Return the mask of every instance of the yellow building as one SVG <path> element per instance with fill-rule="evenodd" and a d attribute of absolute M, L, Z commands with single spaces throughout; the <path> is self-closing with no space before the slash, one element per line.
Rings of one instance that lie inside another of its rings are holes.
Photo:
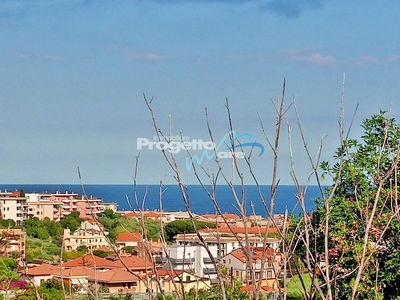
<path fill-rule="evenodd" d="M 82 222 L 79 228 L 72 234 L 71 234 L 69 229 L 64 229 L 63 242 L 64 247 L 65 251 L 72 251 L 76 250 L 79 246 L 84 246 L 91 250 L 101 249 L 105 248 L 110 247 L 107 237 L 108 236 L 108 232 L 101 223 L 94 220 L 87 220 Z"/>

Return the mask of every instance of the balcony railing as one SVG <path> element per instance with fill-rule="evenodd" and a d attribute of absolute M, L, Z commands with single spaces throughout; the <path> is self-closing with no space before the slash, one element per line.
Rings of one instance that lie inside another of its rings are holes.
<path fill-rule="evenodd" d="M 204 257 L 203 259 L 203 263 L 207 264 L 209 263 L 213 263 L 212 259 L 209 257 Z M 220 261 L 219 260 L 218 258 L 214 258 L 214 260 L 216 263 Z"/>
<path fill-rule="evenodd" d="M 193 258 L 169 258 L 170 262 L 176 264 L 189 264 L 194 262 L 196 260 Z"/>
<path fill-rule="evenodd" d="M 217 270 L 214 268 L 203 268 L 203 273 L 206 274 L 217 274 Z"/>

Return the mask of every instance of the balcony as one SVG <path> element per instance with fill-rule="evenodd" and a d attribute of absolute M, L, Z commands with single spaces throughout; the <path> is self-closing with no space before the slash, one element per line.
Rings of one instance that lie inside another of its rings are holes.
<path fill-rule="evenodd" d="M 170 262 L 174 264 L 189 264 L 194 263 L 195 259 L 193 258 L 169 258 Z"/>
<path fill-rule="evenodd" d="M 206 275 L 217 274 L 217 270 L 214 268 L 203 268 L 203 273 Z"/>
<path fill-rule="evenodd" d="M 209 257 L 204 257 L 203 259 L 203 263 L 208 264 L 212 264 L 213 262 L 211 258 Z M 218 258 L 214 258 L 215 263 L 218 263 L 219 261 L 219 259 Z"/>

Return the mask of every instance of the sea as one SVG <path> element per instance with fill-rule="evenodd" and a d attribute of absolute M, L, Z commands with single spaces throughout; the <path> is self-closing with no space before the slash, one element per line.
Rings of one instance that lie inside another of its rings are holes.
<path fill-rule="evenodd" d="M 0 191 L 6 191 L 24 190 L 25 193 L 44 193 L 42 192 L 54 193 L 58 192 L 63 193 L 77 193 L 81 195 L 85 194 L 89 197 L 95 197 L 103 200 L 103 202 L 111 202 L 118 203 L 118 211 L 131 211 L 140 208 L 151 211 L 157 211 L 161 208 L 164 211 L 186 211 L 186 207 L 178 185 L 166 185 L 162 186 L 162 208 L 160 205 L 160 186 L 156 185 L 138 185 L 135 189 L 134 185 L 110 184 L 89 184 L 85 185 L 73 184 L 0 184 Z M 302 211 L 298 203 L 296 194 L 298 194 L 296 187 L 291 185 L 278 186 L 275 198 L 274 213 L 281 214 L 287 209 L 288 213 L 295 214 L 300 214 Z M 256 185 L 247 185 L 243 187 L 238 186 L 234 189 L 240 199 L 245 199 L 246 214 L 250 215 L 254 214 L 266 217 L 267 213 L 265 206 L 261 200 L 260 194 Z M 202 186 L 198 185 L 189 185 L 187 188 L 191 211 L 197 214 L 215 213 L 214 204 Z M 238 207 L 230 187 L 226 185 L 218 185 L 216 188 L 216 201 L 222 212 L 231 213 L 239 213 Z M 309 212 L 315 209 L 315 199 L 321 198 L 321 190 L 316 186 L 308 186 L 304 197 L 306 209 Z M 271 186 L 264 185 L 260 187 L 261 193 L 268 206 L 271 193 Z M 204 188 L 210 190 L 210 185 Z"/>

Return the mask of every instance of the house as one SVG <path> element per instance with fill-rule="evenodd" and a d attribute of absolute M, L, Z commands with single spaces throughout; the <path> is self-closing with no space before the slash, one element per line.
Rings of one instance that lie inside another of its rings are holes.
<path fill-rule="evenodd" d="M 211 283 L 210 279 L 204 278 L 197 275 L 190 271 L 178 270 L 174 270 L 158 269 L 154 272 L 149 274 L 149 284 L 151 287 L 153 293 L 161 293 L 159 292 L 170 293 L 177 292 L 179 293 L 188 292 L 192 289 L 199 290 L 207 290 L 211 287 Z"/>
<path fill-rule="evenodd" d="M 108 248 L 110 245 L 107 237 L 109 233 L 100 222 L 91 219 L 85 221 L 81 223 L 80 227 L 72 234 L 70 233 L 70 229 L 64 229 L 63 240 L 64 249 L 67 251 L 71 251 L 76 250 L 79 246 L 84 246 L 91 250 Z"/>
<path fill-rule="evenodd" d="M 88 267 L 96 269 L 111 269 L 115 267 L 115 263 L 111 261 L 91 254 L 86 254 L 82 256 L 72 260 L 67 261 L 62 264 L 62 267 L 67 269 L 67 268 Z"/>
<path fill-rule="evenodd" d="M 17 228 L 7 228 L 3 229 L 0 229 L 0 256 L 6 256 L 11 257 L 16 255 L 18 262 L 19 266 L 24 266 L 26 251 L 25 252 L 26 246 L 26 233 L 21 230 L 23 229 Z"/>
<path fill-rule="evenodd" d="M 28 268 L 24 269 L 19 272 L 21 276 L 22 279 L 26 281 L 31 283 L 37 287 L 49 279 L 51 279 L 53 274 L 60 271 L 60 266 L 56 266 L 44 263 L 41 264 L 41 265 Z"/>
<path fill-rule="evenodd" d="M 136 248 L 137 247 L 141 244 L 143 239 L 141 234 L 140 233 L 122 232 L 123 233 L 119 233 L 116 239 L 115 244 L 118 250 L 124 253 L 127 252 L 132 252 L 130 251 L 126 251 L 127 249 L 126 247 Z"/>
<path fill-rule="evenodd" d="M 117 213 L 118 209 L 118 203 L 114 202 L 101 202 L 99 205 L 101 210 L 104 211 L 107 209 L 109 209 L 113 211 L 113 213 Z"/>
<path fill-rule="evenodd" d="M 265 285 L 271 288 L 278 288 L 278 279 L 280 275 L 283 262 L 283 254 L 274 250 L 272 247 L 254 247 L 250 249 L 250 253 L 246 256 L 246 249 L 236 249 L 220 259 L 220 264 L 226 267 L 229 271 L 230 275 L 249 285 L 254 284 L 252 281 L 252 276 L 250 272 L 251 268 L 254 270 L 254 277 L 257 282 L 261 280 L 265 281 Z M 261 272 L 262 260 L 265 256 L 265 262 L 262 274 Z"/>
<path fill-rule="evenodd" d="M 99 272 L 92 276 L 87 279 L 89 283 L 97 283 L 101 286 L 107 288 L 111 294 L 124 293 L 141 293 L 145 292 L 145 288 L 143 288 L 143 284 L 141 284 L 141 280 L 138 276 L 131 273 L 125 270 L 119 269 L 113 269 L 103 272 Z"/>
<path fill-rule="evenodd" d="M 204 214 L 200 216 L 205 220 L 205 221 L 220 224 L 225 224 L 234 225 L 236 226 L 238 222 L 243 222 L 242 218 L 235 214 L 231 213 L 224 213 L 220 214 Z"/>
<path fill-rule="evenodd" d="M 205 233 L 210 233 L 219 234 L 230 235 L 230 236 L 243 238 L 247 236 L 250 237 L 264 237 L 267 232 L 267 226 L 245 226 L 247 227 L 233 225 L 229 226 L 223 224 L 216 228 L 209 228 L 201 229 L 200 232 Z M 271 226 L 268 230 L 268 235 L 272 234 L 279 235 L 279 229 Z"/>
<path fill-rule="evenodd" d="M 148 211 L 133 211 L 127 213 L 123 215 L 123 217 L 130 218 L 135 218 L 136 220 L 145 219 L 150 219 L 156 221 L 162 221 L 163 223 L 167 223 L 171 222 L 175 220 L 175 216 L 174 213 L 168 212 Z"/>
<path fill-rule="evenodd" d="M 52 278 L 60 279 L 69 284 L 74 286 L 80 291 L 87 291 L 89 287 L 88 286 L 88 278 L 98 276 L 99 273 L 103 271 L 97 270 L 92 267 L 82 266 L 72 268 L 58 268 L 58 270 L 52 273 Z"/>
<path fill-rule="evenodd" d="M 145 274 L 148 272 L 153 270 L 153 262 L 145 257 L 133 256 L 121 256 L 119 257 L 114 257 L 108 261 L 112 263 L 111 267 L 115 269 L 123 269 L 127 270 L 128 269 L 133 272 L 137 274 Z"/>

